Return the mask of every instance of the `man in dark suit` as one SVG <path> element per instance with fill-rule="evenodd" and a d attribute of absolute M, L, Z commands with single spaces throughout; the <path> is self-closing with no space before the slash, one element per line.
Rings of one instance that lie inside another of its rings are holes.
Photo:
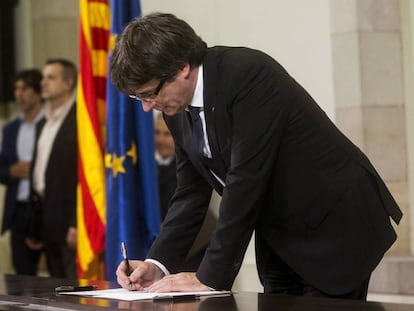
<path fill-rule="evenodd" d="M 75 91 L 77 76 L 77 70 L 73 63 L 64 59 L 52 59 L 47 62 L 43 69 L 42 90 L 42 95 L 46 102 L 46 122 L 39 125 L 35 154 L 33 162 L 32 185 L 33 185 L 32 198 L 33 205 L 39 205 L 41 212 L 41 219 L 39 236 L 40 243 L 44 244 L 48 270 L 52 277 L 77 278 L 76 259 L 77 231 L 76 226 L 76 198 L 77 176 L 77 142 L 76 119 Z M 33 239 L 34 245 L 39 242 Z"/>
<path fill-rule="evenodd" d="M 117 269 L 118 283 L 126 288 L 141 289 L 146 287 L 149 292 L 221 289 L 230 289 L 238 272 L 253 231 L 255 232 L 256 258 L 259 276 L 266 292 L 358 299 L 365 299 L 370 275 L 385 253 L 397 238 L 389 217 L 399 223 L 402 213 L 380 177 L 365 155 L 339 131 L 306 91 L 273 59 L 260 51 L 244 48 L 218 47 L 209 48 L 187 23 L 170 14 L 152 14 L 132 22 L 126 27 L 115 48 L 111 65 L 112 79 L 119 90 L 141 100 L 144 111 L 155 109 L 162 111 L 175 142 L 177 165 L 177 188 L 159 236 L 153 244 L 145 261 L 130 261 L 133 273 L 128 277 L 122 262 Z M 180 273 L 180 267 L 202 223 L 213 187 L 222 197 L 217 224 L 209 246 L 196 273 Z"/>
<path fill-rule="evenodd" d="M 0 182 L 7 186 L 4 205 L 2 228 L 2 234 L 9 229 L 11 234 L 11 244 L 12 262 L 16 274 L 36 275 L 37 271 L 40 254 L 40 248 L 30 249 L 25 241 L 28 233 L 28 222 L 30 211 L 29 196 L 30 198 L 30 188 L 29 175 L 35 141 L 35 134 L 36 126 L 43 117 L 40 83 L 42 78 L 41 72 L 36 69 L 30 69 L 19 72 L 14 79 L 14 95 L 16 104 L 20 115 L 3 127 L 2 140 L 2 144 L 0 156 Z"/>

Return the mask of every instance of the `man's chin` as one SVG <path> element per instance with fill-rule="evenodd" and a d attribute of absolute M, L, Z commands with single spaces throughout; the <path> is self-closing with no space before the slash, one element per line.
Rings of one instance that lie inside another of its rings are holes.
<path fill-rule="evenodd" d="M 180 112 L 177 112 L 179 111 L 169 109 L 165 109 L 160 111 L 162 112 L 166 115 L 168 116 L 172 116 Z"/>

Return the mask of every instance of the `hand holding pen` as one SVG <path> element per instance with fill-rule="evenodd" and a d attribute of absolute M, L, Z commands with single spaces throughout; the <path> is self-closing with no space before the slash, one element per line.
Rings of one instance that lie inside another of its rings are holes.
<path fill-rule="evenodd" d="M 125 272 L 128 277 L 131 275 L 131 269 L 129 263 L 129 261 L 127 253 L 126 245 L 123 241 L 121 244 L 122 257 L 123 256 L 125 268 Z M 129 289 L 132 290 L 132 283 L 130 279 L 129 282 Z"/>
<path fill-rule="evenodd" d="M 143 290 L 147 288 L 157 281 L 164 277 L 164 274 L 158 266 L 153 263 L 139 260 L 129 260 L 127 255 L 125 246 L 121 244 L 122 254 L 124 259 L 122 261 L 118 266 L 116 273 L 117 277 L 117 281 L 119 285 L 126 289 L 133 290 Z"/>

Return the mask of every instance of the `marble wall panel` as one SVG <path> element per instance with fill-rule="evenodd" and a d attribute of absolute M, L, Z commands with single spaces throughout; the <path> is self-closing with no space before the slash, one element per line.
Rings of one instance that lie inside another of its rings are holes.
<path fill-rule="evenodd" d="M 361 76 L 361 82 L 362 104 L 367 106 L 374 105 L 403 105 L 403 80 L 401 42 L 400 33 L 396 32 L 360 32 L 359 47 L 360 52 Z"/>
<path fill-rule="evenodd" d="M 364 133 L 364 150 L 374 165 L 386 181 L 398 181 L 407 180 L 407 154 L 405 130 L 405 111 L 403 106 L 374 107 L 363 107 Z"/>
<path fill-rule="evenodd" d="M 352 32 L 357 30 L 357 20 L 356 9 L 357 5 L 356 4 L 357 0 L 334 0 L 330 2 L 331 20 L 331 33 L 334 34 L 348 32 Z"/>
<path fill-rule="evenodd" d="M 396 294 L 399 293 L 399 266 L 398 263 L 400 262 L 395 259 L 397 258 L 384 258 L 380 263 L 374 271 L 371 276 L 369 287 L 369 292 L 385 293 L 392 293 Z"/>
<path fill-rule="evenodd" d="M 68 18 L 78 19 L 79 15 L 79 0 L 52 0 L 54 1 L 46 0 L 37 0 L 31 1 L 32 13 L 32 18 L 35 20 L 42 20 L 46 18 Z"/>
<path fill-rule="evenodd" d="M 355 106 L 353 107 L 345 107 L 336 109 L 336 124 L 341 131 L 355 144 L 361 149 L 364 149 L 363 121 L 362 108 L 359 106 Z"/>
<path fill-rule="evenodd" d="M 400 13 L 400 7 L 399 0 L 359 0 L 355 2 L 356 6 L 356 9 L 358 28 L 360 30 L 383 31 L 381 30 L 400 30 L 401 26 Z"/>
<path fill-rule="evenodd" d="M 332 49 L 333 71 L 334 94 L 335 106 L 337 108 L 360 106 L 361 104 L 361 77 L 360 68 L 359 41 L 357 32 L 348 32 L 346 33 L 336 34 L 332 36 Z"/>
<path fill-rule="evenodd" d="M 66 58 L 78 64 L 78 55 L 79 51 L 78 42 L 77 21 L 73 19 L 57 19 L 47 18 L 37 22 L 33 30 L 34 42 L 34 61 L 36 66 L 42 67 L 47 59 L 52 58 Z"/>
<path fill-rule="evenodd" d="M 403 213 L 403 217 L 399 225 L 395 225 L 392 221 L 397 234 L 397 240 L 390 249 L 387 254 L 388 256 L 405 255 L 410 254 L 410 215 L 411 217 L 409 201 L 408 183 L 405 181 L 398 182 L 387 182 L 386 184 Z"/>

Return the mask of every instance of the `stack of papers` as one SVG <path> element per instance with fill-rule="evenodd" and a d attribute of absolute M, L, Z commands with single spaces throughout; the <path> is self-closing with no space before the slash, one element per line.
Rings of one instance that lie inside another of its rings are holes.
<path fill-rule="evenodd" d="M 231 291 L 212 291 L 190 292 L 174 292 L 156 293 L 152 293 L 144 291 L 131 291 L 126 289 L 120 288 L 115 289 L 99 290 L 87 291 L 83 291 L 63 292 L 58 294 L 63 295 L 75 295 L 99 298 L 114 299 L 127 301 L 142 300 L 158 300 L 180 298 L 186 298 L 186 297 L 195 299 L 204 296 L 227 296 L 231 295 Z"/>

